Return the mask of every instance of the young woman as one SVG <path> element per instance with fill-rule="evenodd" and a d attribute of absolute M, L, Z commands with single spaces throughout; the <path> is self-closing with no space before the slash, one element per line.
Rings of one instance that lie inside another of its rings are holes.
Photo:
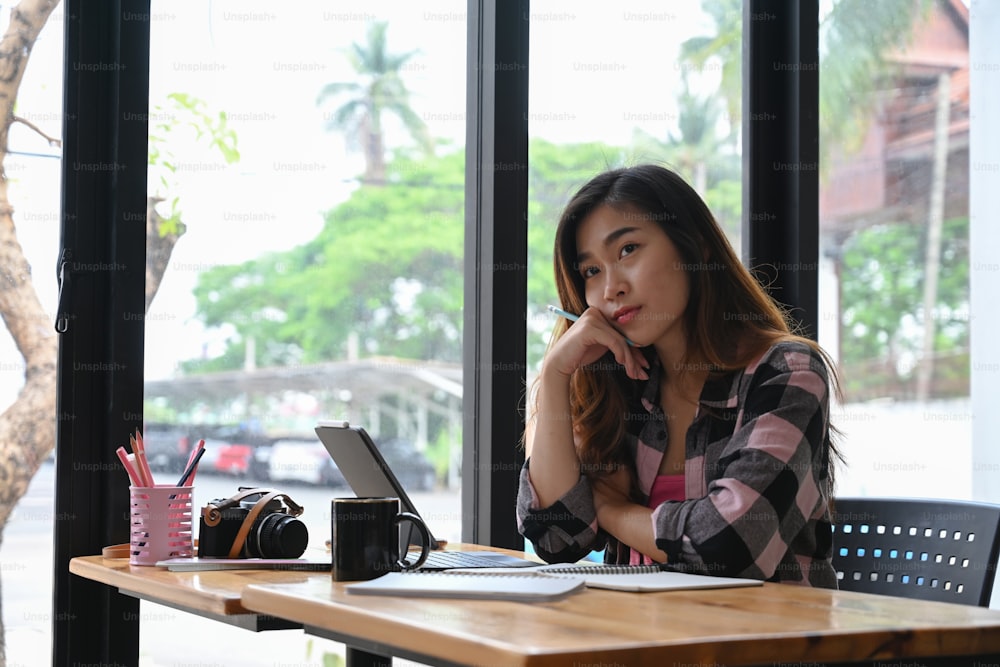
<path fill-rule="evenodd" d="M 829 359 L 813 341 L 794 335 L 783 312 L 743 266 L 701 198 L 677 174 L 659 166 L 644 165 L 602 173 L 581 188 L 565 208 L 555 236 L 555 277 L 562 308 L 580 319 L 559 322 L 542 365 L 525 439 L 528 458 L 522 471 L 517 510 L 520 531 L 547 562 L 568 562 L 602 549 L 608 564 L 666 562 L 692 572 L 836 588 L 829 507 L 832 482 L 829 395 L 835 380 Z"/>

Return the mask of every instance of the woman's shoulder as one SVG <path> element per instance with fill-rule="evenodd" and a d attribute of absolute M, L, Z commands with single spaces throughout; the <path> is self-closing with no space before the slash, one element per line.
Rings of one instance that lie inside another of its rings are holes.
<path fill-rule="evenodd" d="M 814 371 L 825 378 L 829 375 L 828 359 L 818 346 L 802 338 L 790 336 L 775 341 L 761 353 L 759 357 L 748 365 L 746 372 L 753 373 L 762 368 L 767 368 L 774 372 L 784 373 L 800 371 Z"/>

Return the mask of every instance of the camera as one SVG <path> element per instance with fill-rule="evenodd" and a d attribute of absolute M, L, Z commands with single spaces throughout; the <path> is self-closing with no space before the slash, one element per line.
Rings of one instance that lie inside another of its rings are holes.
<path fill-rule="evenodd" d="M 208 558 L 299 558 L 308 545 L 308 531 L 304 523 L 297 518 L 304 509 L 286 495 L 273 489 L 239 487 L 239 493 L 229 498 L 213 500 L 204 507 L 201 514 L 197 556 Z"/>

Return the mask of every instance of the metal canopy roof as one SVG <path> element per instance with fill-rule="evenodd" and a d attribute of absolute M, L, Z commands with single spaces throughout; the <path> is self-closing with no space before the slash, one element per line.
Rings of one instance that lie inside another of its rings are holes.
<path fill-rule="evenodd" d="M 357 360 L 308 365 L 202 374 L 162 380 L 146 381 L 145 386 L 145 398 L 162 397 L 172 401 L 224 401 L 242 395 L 275 395 L 287 391 L 310 393 L 350 391 L 352 401 L 366 404 L 388 394 L 406 394 L 427 399 L 462 398 L 462 365 L 384 357 L 372 357 Z"/>

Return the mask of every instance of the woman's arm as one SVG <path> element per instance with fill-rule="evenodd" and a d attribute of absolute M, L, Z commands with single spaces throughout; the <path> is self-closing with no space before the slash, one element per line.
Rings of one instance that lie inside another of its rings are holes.
<path fill-rule="evenodd" d="M 652 509 L 629 501 L 625 491 L 628 487 L 628 478 L 622 470 L 614 475 L 594 484 L 593 494 L 598 523 L 600 527 L 620 541 L 657 562 L 663 563 L 667 561 L 667 556 L 656 544 Z"/>
<path fill-rule="evenodd" d="M 820 358 L 803 350 L 804 346 L 778 346 L 762 359 L 739 402 L 741 422 L 728 439 L 707 444 L 699 473 L 708 477 L 706 497 L 677 502 L 667 502 L 654 509 L 652 516 L 658 545 L 674 562 L 682 562 L 714 574 L 769 579 L 782 567 L 782 578 L 793 578 L 799 565 L 795 555 L 806 558 L 821 557 L 821 526 L 816 523 L 827 501 L 823 473 L 828 448 L 828 374 Z M 794 543 L 798 552 L 790 553 Z"/>
<path fill-rule="evenodd" d="M 532 429 L 526 433 L 526 448 L 531 460 L 529 475 L 540 504 L 545 507 L 556 501 L 579 481 L 580 465 L 576 450 L 571 412 L 570 384 L 571 376 L 578 368 L 594 362 L 610 351 L 625 368 L 629 377 L 647 379 L 648 362 L 639 349 L 629 346 L 620 332 L 616 331 L 598 310 L 589 307 L 581 316 L 559 339 L 546 355 L 539 380 L 536 413 L 533 417 Z"/>
<path fill-rule="evenodd" d="M 538 408 L 526 432 L 526 453 L 531 459 L 529 476 L 539 503 L 543 507 L 551 505 L 577 484 L 580 476 L 580 466 L 575 447 L 570 410 L 569 377 L 554 372 L 547 375 L 543 370 L 538 387 Z M 545 443 L 536 447 L 535 441 Z"/>

